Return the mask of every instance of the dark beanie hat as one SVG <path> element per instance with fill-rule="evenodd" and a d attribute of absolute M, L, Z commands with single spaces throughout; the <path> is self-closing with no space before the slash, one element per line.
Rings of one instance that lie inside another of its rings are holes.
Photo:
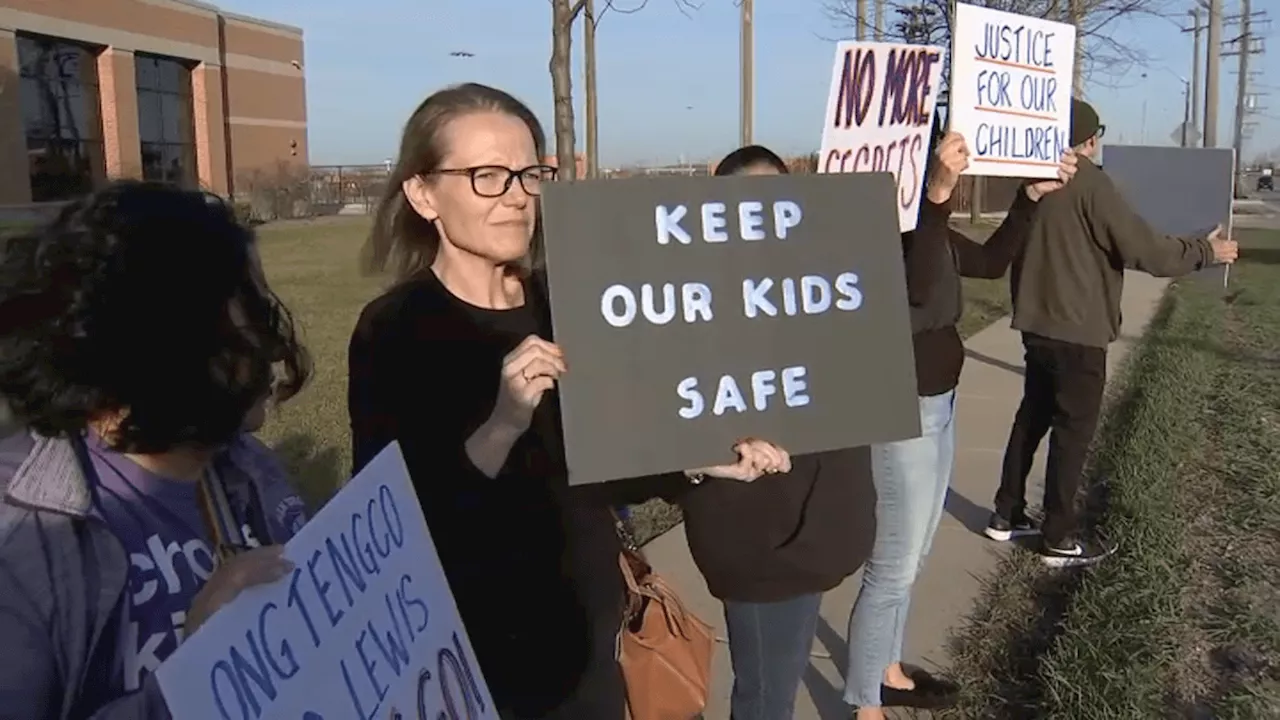
<path fill-rule="evenodd" d="M 1093 137 L 1100 129 L 1100 119 L 1094 108 L 1085 101 L 1073 98 L 1071 108 L 1070 135 L 1070 143 L 1072 147 L 1077 147 Z"/>

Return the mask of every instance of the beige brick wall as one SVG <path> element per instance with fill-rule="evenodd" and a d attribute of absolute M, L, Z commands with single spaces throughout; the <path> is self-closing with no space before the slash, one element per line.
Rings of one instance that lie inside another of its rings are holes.
<path fill-rule="evenodd" d="M 302 62 L 304 49 L 301 37 L 268 28 L 253 28 L 240 21 L 229 19 L 225 23 L 226 52 L 285 63 Z"/>
<path fill-rule="evenodd" d="M 0 153 L 0 205 L 31 202 L 19 91 L 17 87 L 14 31 L 58 37 L 106 48 L 98 61 L 107 174 L 112 177 L 134 177 L 141 174 L 134 51 L 185 59 L 191 62 L 197 172 L 202 187 L 229 195 L 236 177 L 247 169 L 276 166 L 282 162 L 301 167 L 308 163 L 302 35 L 297 29 L 229 14 L 221 17 L 208 7 L 176 0 L 0 0 Z"/>
<path fill-rule="evenodd" d="M 223 82 L 221 68 L 203 63 L 192 71 L 194 123 L 197 157 L 197 174 L 201 187 L 222 194 L 229 194 L 231 187 L 229 178 L 226 124 L 226 117 L 223 105 Z"/>
<path fill-rule="evenodd" d="M 99 56 L 98 65 L 101 100 L 106 175 L 111 178 L 140 178 L 142 173 L 135 62 L 134 54 L 129 51 L 108 49 Z"/>
<path fill-rule="evenodd" d="M 237 118 L 305 123 L 305 95 L 303 78 L 235 68 L 226 68 L 229 103 L 228 114 L 234 124 Z"/>

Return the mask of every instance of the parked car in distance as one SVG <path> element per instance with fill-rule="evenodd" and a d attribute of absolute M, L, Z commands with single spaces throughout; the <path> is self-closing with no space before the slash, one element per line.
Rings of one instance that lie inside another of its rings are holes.
<path fill-rule="evenodd" d="M 1257 186 L 1257 191 L 1275 191 L 1274 180 L 1274 175 L 1263 175 L 1258 177 Z"/>

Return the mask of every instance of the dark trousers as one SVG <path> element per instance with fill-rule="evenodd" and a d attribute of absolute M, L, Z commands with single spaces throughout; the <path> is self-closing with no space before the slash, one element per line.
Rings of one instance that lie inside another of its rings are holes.
<path fill-rule="evenodd" d="M 777 602 L 763 603 L 724 601 L 730 655 L 734 678 L 731 700 L 731 720 L 792 720 L 798 690 L 809 662 L 818 621 L 822 594 L 818 593 Z"/>
<path fill-rule="evenodd" d="M 1048 543 L 1057 543 L 1076 530 L 1075 501 L 1090 444 L 1098 423 L 1106 380 L 1106 349 L 1064 342 L 1024 333 L 1025 367 L 1024 395 L 1014 421 L 1003 462 L 1001 485 L 995 499 L 996 512 L 1008 519 L 1025 508 L 1026 481 L 1037 449 L 1044 436 L 1051 431 L 1045 483 L 1043 535 Z"/>

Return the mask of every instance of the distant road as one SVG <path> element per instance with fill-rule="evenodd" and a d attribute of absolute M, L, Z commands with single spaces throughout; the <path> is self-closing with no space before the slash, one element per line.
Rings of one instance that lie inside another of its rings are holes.
<path fill-rule="evenodd" d="M 1280 229 L 1280 192 L 1251 192 L 1249 198 L 1236 203 L 1234 223 L 1237 227 L 1248 228 Z"/>

